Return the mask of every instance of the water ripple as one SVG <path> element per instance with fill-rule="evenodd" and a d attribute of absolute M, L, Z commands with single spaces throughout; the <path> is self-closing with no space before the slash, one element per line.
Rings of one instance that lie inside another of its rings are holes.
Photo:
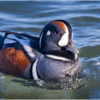
<path fill-rule="evenodd" d="M 87 84 L 87 86 L 82 89 L 75 89 L 69 90 L 71 89 L 62 90 L 54 91 L 56 90 L 51 91 L 50 89 L 46 90 L 47 89 L 41 89 L 34 86 L 26 86 L 16 82 L 11 81 L 12 77 L 13 76 L 9 76 L 0 74 L 0 98 L 29 98 L 31 99 L 36 97 L 37 98 L 48 98 L 65 99 L 80 98 L 78 99 L 87 98 L 95 98 L 95 97 L 99 98 L 99 90 L 100 84 L 99 86 L 100 80 L 100 1 L 66 1 L 62 0 L 60 1 L 24 1 L 26 2 L 21 1 L 19 2 L 15 1 L 10 1 L 2 2 L 0 0 L 0 30 L 7 30 L 24 33 L 28 33 L 34 35 L 39 36 L 40 33 L 45 24 L 46 24 L 52 20 L 59 19 L 63 19 L 69 22 L 71 25 L 73 29 L 73 41 L 76 47 L 79 49 L 80 53 L 79 55 L 82 61 L 83 65 L 83 73 L 85 73 L 88 77 L 89 78 L 85 80 Z M 13 77 L 17 80 L 19 78 Z"/>

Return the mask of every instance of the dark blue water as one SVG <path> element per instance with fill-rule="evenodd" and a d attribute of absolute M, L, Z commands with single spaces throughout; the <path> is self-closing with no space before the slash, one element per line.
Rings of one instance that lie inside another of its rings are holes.
<path fill-rule="evenodd" d="M 9 75 L 5 75 L 0 73 L 0 98 L 8 99 L 12 98 L 21 99 L 26 99 L 24 98 L 31 99 L 35 98 L 44 99 L 73 99 L 84 99 L 82 98 L 96 99 L 100 98 L 100 1 L 36 1 L 20 2 L 22 1 L 16 2 L 11 2 L 7 1 L 9 2 L 0 2 L 0 30 L 7 30 L 16 32 L 32 34 L 32 35 L 39 36 L 40 33 L 45 24 L 53 20 L 58 19 L 63 19 L 69 22 L 71 25 L 73 29 L 73 41 L 76 47 L 79 49 L 80 53 L 79 55 L 82 61 L 84 70 L 83 73 L 88 77 L 84 80 L 85 82 L 85 86 L 77 89 L 70 89 L 64 88 L 60 89 L 52 88 L 54 89 L 49 88 L 46 86 L 45 88 L 41 87 L 31 84 L 32 82 L 29 80 L 22 79 L 14 77 Z M 1 34 L 3 35 L 3 33 L 0 33 Z M 51 87 L 53 86 L 52 84 Z"/>

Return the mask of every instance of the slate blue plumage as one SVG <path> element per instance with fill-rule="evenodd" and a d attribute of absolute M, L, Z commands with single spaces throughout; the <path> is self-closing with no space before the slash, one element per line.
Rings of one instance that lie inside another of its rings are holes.
<path fill-rule="evenodd" d="M 28 34 L 22 34 L 11 32 L 9 32 L 3 31 L 7 33 L 6 34 L 5 37 L 0 37 L 0 40 L 4 41 L 4 44 L 3 41 L 0 45 L 1 48 L 2 46 L 2 49 L 9 47 L 13 47 L 17 49 L 20 48 L 21 48 L 30 61 L 31 63 L 31 67 L 30 65 L 27 72 L 26 70 L 22 76 L 28 78 L 40 79 L 49 78 L 59 78 L 66 77 L 66 75 L 75 75 L 82 72 L 83 70 L 82 63 L 80 59 L 77 54 L 78 52 L 78 51 L 75 47 L 72 41 L 72 29 L 69 23 L 63 20 L 54 20 L 56 21 L 52 21 L 45 26 L 42 31 L 39 38 L 37 37 L 32 36 Z M 66 37 L 66 38 L 64 37 L 65 35 Z"/>

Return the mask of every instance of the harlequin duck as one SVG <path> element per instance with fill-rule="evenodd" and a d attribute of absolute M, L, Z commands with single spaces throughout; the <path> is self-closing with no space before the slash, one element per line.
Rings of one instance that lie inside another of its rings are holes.
<path fill-rule="evenodd" d="M 6 32 L 5 37 L 1 37 L 3 42 L 2 49 L 0 52 L 0 70 L 5 73 L 8 74 L 20 77 L 27 78 L 34 78 L 35 80 L 39 79 L 52 78 L 62 78 L 67 76 L 65 75 L 75 75 L 82 72 L 83 69 L 81 60 L 80 59 L 77 54 L 80 52 L 75 48 L 75 47 L 72 41 L 73 33 L 72 34 L 72 29 L 69 23 L 63 20 L 56 20 L 49 22 L 43 29 L 39 38 L 37 37 L 32 36 L 28 34 L 21 34 L 7 31 L 3 31 L 1 32 Z"/>

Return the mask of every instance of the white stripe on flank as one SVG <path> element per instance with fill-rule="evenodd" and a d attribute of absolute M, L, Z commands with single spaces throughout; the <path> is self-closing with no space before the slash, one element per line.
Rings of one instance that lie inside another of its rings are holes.
<path fill-rule="evenodd" d="M 61 38 L 59 42 L 58 43 L 58 44 L 60 47 L 65 46 L 68 44 L 68 38 L 69 34 L 68 27 L 63 23 L 64 24 L 66 28 L 66 32 L 64 34 Z"/>
<path fill-rule="evenodd" d="M 41 50 L 41 42 L 43 34 L 42 32 L 39 40 L 39 46 Z"/>
<path fill-rule="evenodd" d="M 34 50 L 32 48 L 26 45 L 23 45 L 23 47 L 30 57 L 34 58 L 35 56 L 35 55 L 32 50 Z"/>
<path fill-rule="evenodd" d="M 46 56 L 53 59 L 65 61 L 69 61 L 71 60 L 66 58 L 53 55 L 45 54 L 45 56 Z"/>
<path fill-rule="evenodd" d="M 38 59 L 36 59 L 36 60 L 32 66 L 32 78 L 33 76 L 34 80 L 38 80 L 40 78 L 38 78 L 36 66 L 37 66 Z"/>

